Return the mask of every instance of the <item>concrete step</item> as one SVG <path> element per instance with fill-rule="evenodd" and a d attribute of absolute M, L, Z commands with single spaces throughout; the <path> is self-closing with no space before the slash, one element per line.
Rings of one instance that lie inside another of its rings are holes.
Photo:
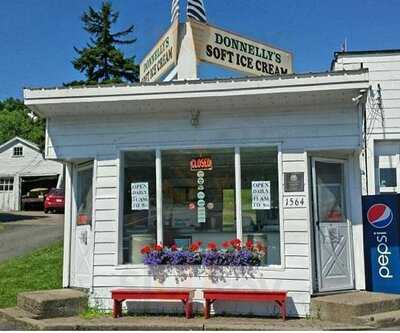
<path fill-rule="evenodd" d="M 358 317 L 357 316 L 353 322 L 358 324 L 361 325 L 366 325 L 371 326 L 375 328 L 381 328 L 396 327 L 400 326 L 400 310 L 395 310 L 397 311 L 392 311 L 373 314 Z"/>
<path fill-rule="evenodd" d="M 84 292 L 71 289 L 60 289 L 56 290 L 49 290 L 29 292 L 20 293 L 17 297 L 17 307 L 32 314 L 39 319 L 74 316 L 85 310 L 87 306 L 88 297 Z"/>
<path fill-rule="evenodd" d="M 37 330 L 38 328 L 36 324 L 38 317 L 29 312 L 16 307 L 12 308 L 4 308 L 0 309 L 0 319 L 4 320 L 8 323 L 15 325 L 18 330 Z"/>
<path fill-rule="evenodd" d="M 400 308 L 400 295 L 376 293 L 361 291 L 357 292 L 354 292 L 323 296 L 314 297 L 311 301 L 311 317 L 323 320 L 349 322 L 354 322 L 355 318 L 363 316 L 373 315 L 378 313 L 382 313 L 399 310 Z"/>

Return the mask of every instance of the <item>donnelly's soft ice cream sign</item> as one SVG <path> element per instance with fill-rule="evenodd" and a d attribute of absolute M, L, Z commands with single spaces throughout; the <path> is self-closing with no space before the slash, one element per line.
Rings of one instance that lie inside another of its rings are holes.
<path fill-rule="evenodd" d="M 400 268 L 399 264 L 400 258 L 400 196 L 398 195 L 377 195 L 363 197 L 364 238 L 364 246 L 367 284 L 367 289 L 373 291 L 381 292 L 400 293 Z"/>

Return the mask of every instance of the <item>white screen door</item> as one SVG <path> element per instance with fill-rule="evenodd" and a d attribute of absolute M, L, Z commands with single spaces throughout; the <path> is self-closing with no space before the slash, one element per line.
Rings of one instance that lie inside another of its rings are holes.
<path fill-rule="evenodd" d="M 91 163 L 83 166 L 78 166 L 75 173 L 74 181 L 74 212 L 72 221 L 73 227 L 72 260 L 71 265 L 72 270 L 71 275 L 72 281 L 72 287 L 89 288 L 90 284 L 93 234 L 92 229 L 93 194 L 93 164 Z"/>
<path fill-rule="evenodd" d="M 318 284 L 317 291 L 321 292 L 352 289 L 354 288 L 354 279 L 352 259 L 352 251 L 350 223 L 347 217 L 346 208 L 346 188 L 345 165 L 345 161 L 313 159 L 313 182 L 314 226 L 316 262 L 316 272 Z"/>

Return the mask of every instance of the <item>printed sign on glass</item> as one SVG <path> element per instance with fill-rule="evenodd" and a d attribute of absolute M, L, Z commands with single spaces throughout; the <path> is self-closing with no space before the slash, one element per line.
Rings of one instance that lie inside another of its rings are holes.
<path fill-rule="evenodd" d="M 267 210 L 271 209 L 271 204 L 270 185 L 270 181 L 252 181 L 252 209 L 255 210 Z"/>
<path fill-rule="evenodd" d="M 190 161 L 190 170 L 193 171 L 209 171 L 213 169 L 213 162 L 211 158 L 209 157 L 198 157 L 200 158 L 195 158 Z"/>
<path fill-rule="evenodd" d="M 133 211 L 144 210 L 148 210 L 149 208 L 149 189 L 148 182 L 138 182 L 134 183 L 131 183 L 131 189 L 132 209 Z"/>

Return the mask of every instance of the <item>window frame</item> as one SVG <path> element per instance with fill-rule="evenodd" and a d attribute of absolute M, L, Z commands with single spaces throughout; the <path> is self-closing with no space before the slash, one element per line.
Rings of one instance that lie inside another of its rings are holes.
<path fill-rule="evenodd" d="M 12 157 L 15 158 L 19 158 L 24 156 L 23 153 L 23 146 L 16 146 L 14 147 L 13 148 L 13 152 Z M 16 154 L 17 149 L 19 149 L 18 151 L 22 152 L 20 153 L 22 154 Z"/>
<path fill-rule="evenodd" d="M 118 151 L 117 172 L 118 179 L 117 192 L 119 196 L 118 205 L 118 238 L 117 247 L 118 263 L 117 268 L 121 269 L 134 268 L 141 269 L 147 266 L 143 264 L 130 264 L 123 263 L 123 240 L 124 202 L 124 183 L 125 179 L 124 168 L 124 154 L 129 152 L 142 151 L 155 151 L 156 185 L 156 200 L 157 222 L 157 243 L 163 243 L 162 199 L 162 151 L 177 150 L 214 149 L 229 148 L 234 150 L 235 186 L 236 227 L 236 235 L 238 239 L 243 239 L 241 189 L 241 184 L 242 180 L 241 173 L 241 169 L 240 148 L 259 148 L 276 147 L 277 151 L 278 175 L 279 225 L 280 251 L 281 259 L 279 265 L 270 265 L 257 267 L 262 270 L 283 271 L 285 267 L 284 238 L 283 199 L 283 175 L 282 144 L 279 142 L 269 142 L 267 143 L 237 144 L 219 144 L 193 145 L 177 146 L 179 145 L 163 146 L 134 147 L 128 146 L 117 147 Z"/>
<path fill-rule="evenodd" d="M 0 192 L 4 193 L 7 192 L 13 192 L 14 190 L 14 178 L 12 177 L 0 177 Z"/>
<path fill-rule="evenodd" d="M 377 156 L 377 162 L 375 175 L 376 187 L 380 194 L 393 194 L 400 193 L 400 154 L 381 154 Z M 385 186 L 381 186 L 381 169 L 396 169 L 396 186 L 390 187 Z"/>

